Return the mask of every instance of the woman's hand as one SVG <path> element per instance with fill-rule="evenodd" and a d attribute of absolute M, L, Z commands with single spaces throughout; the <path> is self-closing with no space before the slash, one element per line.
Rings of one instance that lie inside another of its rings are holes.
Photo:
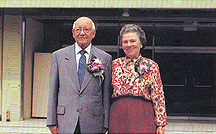
<path fill-rule="evenodd" d="M 162 127 L 157 127 L 157 131 L 156 134 L 164 134 L 164 128 Z"/>
<path fill-rule="evenodd" d="M 50 130 L 52 134 L 58 134 L 59 132 L 58 131 L 58 127 L 56 126 L 50 126 L 49 129 Z"/>

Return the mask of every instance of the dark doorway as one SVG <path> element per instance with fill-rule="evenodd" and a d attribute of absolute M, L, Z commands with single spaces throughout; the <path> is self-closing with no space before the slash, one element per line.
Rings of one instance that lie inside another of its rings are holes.
<path fill-rule="evenodd" d="M 163 82 L 166 99 L 166 103 L 167 109 L 169 115 L 200 116 L 216 116 L 215 109 L 214 99 L 215 77 L 215 71 L 216 73 L 215 64 L 216 66 L 215 58 L 215 54 L 195 53 L 159 53 L 154 57 L 160 66 L 160 69 Z"/>

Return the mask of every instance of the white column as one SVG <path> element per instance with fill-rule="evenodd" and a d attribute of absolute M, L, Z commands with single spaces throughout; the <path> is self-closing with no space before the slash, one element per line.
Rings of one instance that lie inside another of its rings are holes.
<path fill-rule="evenodd" d="M 19 121 L 20 119 L 21 107 L 21 57 L 22 35 L 21 31 L 22 27 L 22 16 L 5 15 L 4 17 L 3 38 L 3 49 L 2 47 L 3 53 L 3 64 L 2 69 L 3 67 L 2 78 L 2 117 L 3 121 L 6 121 L 6 110 L 8 109 L 10 113 L 10 118 L 11 122 L 14 121 Z"/>
<path fill-rule="evenodd" d="M 2 115 L 2 101 L 1 97 L 2 95 L 2 55 L 3 57 L 2 50 L 2 16 L 0 16 L 0 115 Z"/>

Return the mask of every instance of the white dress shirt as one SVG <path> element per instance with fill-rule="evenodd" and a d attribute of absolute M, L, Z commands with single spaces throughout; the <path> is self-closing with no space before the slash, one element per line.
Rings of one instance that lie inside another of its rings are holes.
<path fill-rule="evenodd" d="M 79 61 L 79 60 L 81 56 L 81 54 L 79 53 L 82 49 L 76 42 L 75 44 L 75 49 L 76 57 L 77 69 L 78 71 Z M 89 58 L 92 44 L 91 44 L 85 49 L 83 49 L 87 52 L 84 54 L 86 57 L 86 63 L 88 63 Z"/>

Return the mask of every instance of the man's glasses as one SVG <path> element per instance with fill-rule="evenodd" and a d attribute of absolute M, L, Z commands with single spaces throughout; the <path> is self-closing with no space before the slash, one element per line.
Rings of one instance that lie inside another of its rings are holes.
<path fill-rule="evenodd" d="M 83 30 L 84 33 L 88 33 L 93 29 L 89 28 L 81 28 L 77 27 L 79 28 L 74 28 L 75 32 L 78 33 L 79 33 Z"/>

